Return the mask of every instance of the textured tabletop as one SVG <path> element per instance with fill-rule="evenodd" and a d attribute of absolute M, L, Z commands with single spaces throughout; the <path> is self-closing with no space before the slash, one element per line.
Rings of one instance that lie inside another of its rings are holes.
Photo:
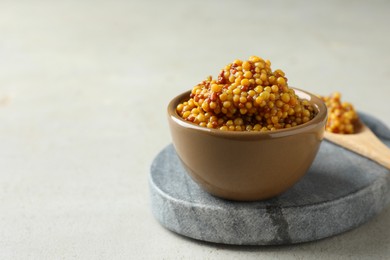
<path fill-rule="evenodd" d="M 221 68 L 236 59 L 246 59 L 253 54 L 271 60 L 273 69 L 282 69 L 286 74 L 289 85 L 324 95 L 340 89 L 344 99 L 353 103 L 358 110 L 374 116 L 390 127 L 390 58 L 389 54 L 390 38 L 390 2 L 378 0 L 368 1 L 304 1 L 295 0 L 258 1 L 254 0 L 240 1 L 119 0 L 111 1 L 73 0 L 59 1 L 37 0 L 0 0 L 0 259 L 244 259 L 388 259 L 390 254 L 390 207 L 386 208 L 366 223 L 348 232 L 319 241 L 290 246 L 226 246 L 186 238 L 166 229 L 154 218 L 151 208 L 148 179 L 151 165 L 156 155 L 171 142 L 166 116 L 166 106 L 171 98 L 191 88 L 209 75 L 216 76 Z"/>

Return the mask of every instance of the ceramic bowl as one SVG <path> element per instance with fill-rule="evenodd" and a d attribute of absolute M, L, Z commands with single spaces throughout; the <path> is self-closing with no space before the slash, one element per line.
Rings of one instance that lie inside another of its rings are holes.
<path fill-rule="evenodd" d="M 327 115 L 326 105 L 316 96 L 307 92 L 294 88 L 296 94 L 301 98 L 307 98 L 317 112 L 315 117 L 307 123 L 291 128 L 265 132 L 243 132 L 225 131 L 203 127 L 184 120 L 176 113 L 176 106 L 180 103 L 189 99 L 190 91 L 177 96 L 168 104 L 168 119 L 172 138 L 177 154 L 190 177 L 202 188 L 213 195 L 225 199 L 243 201 L 251 201 L 267 199 L 279 195 L 294 185 L 298 180 L 302 178 L 311 165 L 316 155 L 323 137 Z"/>

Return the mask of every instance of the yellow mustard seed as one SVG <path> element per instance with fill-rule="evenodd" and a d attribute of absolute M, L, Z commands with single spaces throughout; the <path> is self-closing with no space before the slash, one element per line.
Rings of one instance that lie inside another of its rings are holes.
<path fill-rule="evenodd" d="M 246 77 L 245 79 L 242 79 L 240 83 L 241 83 L 242 86 L 248 86 L 249 85 L 249 81 Z"/>
<path fill-rule="evenodd" d="M 244 77 L 250 80 L 251 78 L 252 80 L 252 76 L 253 76 L 251 72 L 250 71 L 246 71 L 244 74 Z"/>

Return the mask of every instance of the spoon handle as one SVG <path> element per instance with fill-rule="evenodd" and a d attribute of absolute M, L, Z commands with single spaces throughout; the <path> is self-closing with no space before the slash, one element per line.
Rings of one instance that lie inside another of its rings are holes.
<path fill-rule="evenodd" d="M 360 133 L 345 135 L 341 134 L 337 134 L 325 132 L 325 138 L 330 141 L 348 149 L 366 157 L 380 164 L 390 170 L 390 149 L 378 139 L 374 133 L 366 126 L 362 126 Z"/>

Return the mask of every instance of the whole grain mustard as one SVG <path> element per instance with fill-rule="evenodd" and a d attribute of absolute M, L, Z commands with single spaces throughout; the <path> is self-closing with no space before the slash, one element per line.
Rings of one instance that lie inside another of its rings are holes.
<path fill-rule="evenodd" d="M 315 116 L 315 111 L 311 105 L 307 100 L 301 99 L 296 95 L 293 89 L 288 86 L 288 80 L 283 71 L 279 69 L 272 71 L 271 66 L 271 62 L 256 56 L 251 56 L 248 60 L 244 61 L 240 60 L 236 60 L 223 68 L 215 80 L 210 76 L 193 88 L 188 100 L 182 103 L 177 106 L 177 113 L 184 119 L 204 127 L 230 131 L 270 131 L 293 127 L 309 121 Z"/>
<path fill-rule="evenodd" d="M 351 103 L 341 101 L 341 95 L 339 92 L 335 92 L 328 96 L 319 96 L 325 103 L 327 107 L 328 111 L 328 117 L 326 125 L 326 131 L 334 133 L 343 134 L 352 134 L 356 132 L 356 128 L 359 119 L 356 111 Z"/>

